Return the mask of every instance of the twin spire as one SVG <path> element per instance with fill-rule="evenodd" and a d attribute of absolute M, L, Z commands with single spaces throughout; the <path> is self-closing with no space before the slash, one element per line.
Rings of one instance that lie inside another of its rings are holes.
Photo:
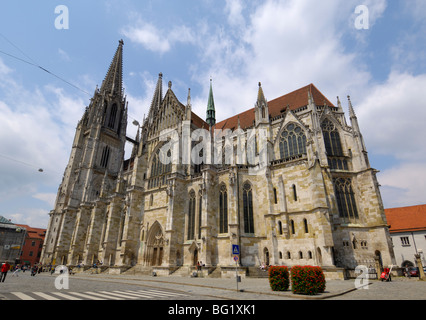
<path fill-rule="evenodd" d="M 114 95 L 122 96 L 123 92 L 123 49 L 124 41 L 120 39 L 119 45 L 113 58 L 106 76 L 102 84 L 100 91 L 107 94 Z"/>

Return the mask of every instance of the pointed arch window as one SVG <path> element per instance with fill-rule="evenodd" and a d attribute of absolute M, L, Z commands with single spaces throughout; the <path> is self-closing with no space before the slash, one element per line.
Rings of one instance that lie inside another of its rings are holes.
<path fill-rule="evenodd" d="M 323 133 L 324 142 L 326 150 L 328 161 L 329 167 L 334 170 L 339 170 L 348 171 L 349 169 L 347 160 L 344 156 L 342 148 L 341 140 L 339 132 L 335 125 L 329 119 L 325 119 L 322 123 L 321 126 Z"/>
<path fill-rule="evenodd" d="M 335 178 L 334 181 L 334 186 L 336 195 L 336 199 L 340 217 L 346 219 L 358 219 L 359 217 L 355 200 L 355 195 L 352 186 L 352 182 L 350 178 Z"/>
<path fill-rule="evenodd" d="M 289 123 L 282 132 L 280 136 L 279 149 L 280 147 L 280 158 L 285 159 L 293 157 L 302 155 L 307 153 L 306 148 L 306 136 L 304 130 L 298 125 L 293 123 Z"/>
<path fill-rule="evenodd" d="M 228 231 L 228 198 L 226 185 L 222 185 L 220 189 L 219 200 L 219 233 L 227 233 Z"/>
<path fill-rule="evenodd" d="M 254 227 L 253 206 L 253 198 L 252 187 L 250 183 L 245 183 L 243 189 L 243 199 L 244 221 L 244 232 L 247 233 L 254 233 Z"/>
<path fill-rule="evenodd" d="M 202 217 L 202 204 L 203 196 L 201 190 L 199 193 L 199 207 L 198 224 L 198 239 L 201 239 L 201 235 Z"/>
<path fill-rule="evenodd" d="M 324 141 L 326 150 L 328 156 L 343 156 L 343 153 L 341 143 L 340 135 L 336 127 L 329 119 L 325 119 L 322 123 L 321 127 L 323 132 Z"/>
<path fill-rule="evenodd" d="M 117 114 L 118 108 L 116 103 L 114 103 L 111 108 L 108 124 L 108 127 L 112 129 L 116 128 L 115 127 L 115 125 Z"/>
<path fill-rule="evenodd" d="M 163 158 L 160 153 L 162 152 L 160 147 L 153 157 L 151 164 L 151 171 L 150 178 L 148 184 L 149 189 L 160 187 L 166 185 L 168 175 L 170 174 L 172 169 L 171 162 L 168 164 L 164 164 L 162 160 Z M 171 152 L 172 151 L 168 150 L 167 156 L 170 160 L 171 156 Z"/>
<path fill-rule="evenodd" d="M 110 154 L 110 148 L 109 146 L 105 146 L 103 149 L 100 164 L 101 168 L 107 168 L 109 162 Z"/>
<path fill-rule="evenodd" d="M 187 240 L 194 240 L 195 238 L 195 217 L 196 199 L 195 192 L 191 191 L 189 195 L 189 206 L 188 211 L 187 230 Z"/>

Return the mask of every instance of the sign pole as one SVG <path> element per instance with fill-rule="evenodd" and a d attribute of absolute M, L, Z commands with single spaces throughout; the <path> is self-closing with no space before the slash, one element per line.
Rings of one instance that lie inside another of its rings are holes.
<path fill-rule="evenodd" d="M 233 258 L 236 264 L 236 276 L 237 292 L 239 291 L 238 288 L 238 283 L 240 279 L 239 280 L 238 271 L 238 264 L 240 252 L 240 248 L 239 245 L 232 245 L 232 253 L 234 256 L 234 258 Z"/>
<path fill-rule="evenodd" d="M 236 275 L 237 289 L 237 293 L 239 291 L 238 288 L 238 279 L 239 281 L 238 276 L 238 259 L 235 259 L 236 263 Z"/>

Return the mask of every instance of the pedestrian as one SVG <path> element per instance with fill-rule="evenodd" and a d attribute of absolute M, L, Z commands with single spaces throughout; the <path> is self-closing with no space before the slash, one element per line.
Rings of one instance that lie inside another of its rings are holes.
<path fill-rule="evenodd" d="M 34 265 L 31 270 L 31 276 L 35 276 L 37 273 L 38 267 L 35 265 Z"/>
<path fill-rule="evenodd" d="M 21 272 L 21 269 L 18 264 L 15 268 L 15 270 L 12 275 L 13 276 L 14 276 L 16 275 L 18 278 L 19 274 L 20 270 Z"/>
<path fill-rule="evenodd" d="M 6 278 L 7 273 L 9 272 L 11 267 L 9 263 L 7 262 L 9 261 L 4 261 L 6 262 L 2 265 L 1 269 L 0 278 L 0 282 L 4 282 Z"/>

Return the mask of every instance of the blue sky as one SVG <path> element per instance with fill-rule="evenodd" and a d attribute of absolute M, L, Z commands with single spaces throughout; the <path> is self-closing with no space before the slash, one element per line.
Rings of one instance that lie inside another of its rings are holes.
<path fill-rule="evenodd" d="M 108 0 L 38 1 L 2 1 L 0 13 L 0 159 L 0 214 L 18 223 L 28 224 L 34 227 L 46 227 L 69 155 L 76 126 L 97 85 L 101 85 L 120 39 L 124 39 L 124 83 L 129 102 L 130 119 L 142 120 L 148 109 L 159 72 L 163 72 L 165 85 L 172 80 L 174 93 L 182 101 L 186 101 L 187 89 L 191 88 L 193 108 L 198 115 L 205 118 L 210 76 L 213 82 L 218 121 L 253 107 L 257 94 L 257 83 L 261 81 L 267 99 L 271 100 L 313 82 L 334 103 L 338 95 L 347 111 L 347 95 L 351 96 L 373 167 L 379 170 L 378 176 L 385 208 L 426 204 L 426 128 L 423 123 L 426 118 L 426 0 L 331 0 L 251 1 L 233 0 L 165 1 Z M 65 4 L 69 11 L 69 29 L 59 30 L 55 27 L 55 7 Z M 369 13 L 369 29 L 356 29 L 355 22 L 359 15 L 354 12 L 358 5 L 366 5 Z M 36 67 L 13 58 L 9 55 L 34 63 L 75 85 L 77 89 Z M 128 136 L 135 136 L 136 128 L 129 123 Z"/>

